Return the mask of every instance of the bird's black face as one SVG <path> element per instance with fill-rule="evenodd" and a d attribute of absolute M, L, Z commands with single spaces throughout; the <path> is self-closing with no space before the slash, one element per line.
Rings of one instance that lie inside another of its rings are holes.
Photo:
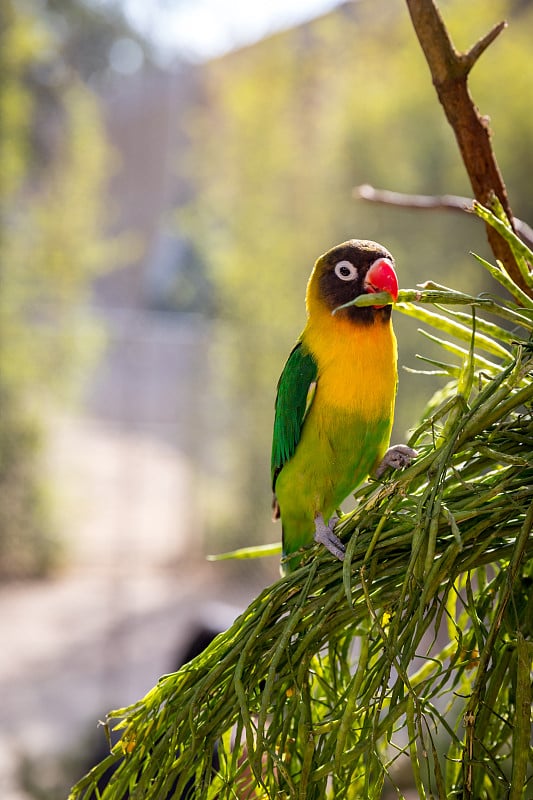
<path fill-rule="evenodd" d="M 390 253 L 378 243 L 364 240 L 351 240 L 333 248 L 323 255 L 317 263 L 320 297 L 331 311 L 363 294 L 387 291 L 396 299 L 398 288 L 394 267 L 394 261 Z M 351 306 L 341 312 L 355 321 L 371 322 L 377 317 L 384 319 L 390 318 L 392 307 L 388 305 L 383 307 L 366 306 L 362 307 Z"/>

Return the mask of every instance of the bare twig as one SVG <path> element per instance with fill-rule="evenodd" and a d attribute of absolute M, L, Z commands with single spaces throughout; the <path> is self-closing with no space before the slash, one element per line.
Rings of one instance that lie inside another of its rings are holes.
<path fill-rule="evenodd" d="M 489 32 L 476 43 L 471 48 L 467 53 L 459 54 L 459 58 L 463 63 L 467 72 L 468 73 L 483 53 L 497 37 L 507 26 L 507 22 L 503 21 L 494 26 Z"/>
<path fill-rule="evenodd" d="M 405 208 L 428 210 L 441 209 L 468 212 L 472 211 L 472 198 L 448 194 L 442 195 L 426 195 L 414 194 L 378 189 L 368 184 L 363 184 L 353 189 L 353 196 L 359 199 L 385 205 L 393 205 Z"/>
<path fill-rule="evenodd" d="M 471 183 L 475 198 L 485 206 L 489 205 L 493 193 L 498 197 L 507 216 L 513 225 L 513 216 L 508 199 L 506 188 L 491 145 L 491 134 L 487 118 L 481 115 L 470 95 L 468 87 L 468 74 L 485 49 L 492 43 L 505 27 L 506 23 L 499 23 L 465 53 L 458 53 L 453 44 L 434 0 L 406 0 L 414 28 L 427 61 L 438 97 L 453 130 Z M 487 236 L 496 259 L 502 262 L 509 275 L 527 294 L 531 295 L 531 289 L 526 286 L 508 245 L 493 228 L 487 227 Z"/>
<path fill-rule="evenodd" d="M 407 209 L 428 210 L 447 210 L 471 213 L 473 200 L 468 197 L 448 194 L 442 195 L 430 195 L 410 194 L 388 190 L 378 189 L 368 184 L 363 184 L 353 189 L 353 196 L 359 199 L 384 205 L 392 205 Z M 521 219 L 514 217 L 513 221 L 516 232 L 526 244 L 533 247 L 533 228 Z"/>

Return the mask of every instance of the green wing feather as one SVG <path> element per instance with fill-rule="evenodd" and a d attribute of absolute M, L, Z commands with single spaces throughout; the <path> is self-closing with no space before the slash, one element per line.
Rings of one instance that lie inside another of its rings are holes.
<path fill-rule="evenodd" d="M 272 483 L 274 489 L 277 476 L 286 462 L 292 457 L 300 439 L 301 431 L 306 414 L 312 401 L 314 387 L 317 376 L 317 364 L 311 353 L 306 349 L 302 342 L 298 342 L 291 352 L 278 382 L 275 410 L 271 465 Z"/>

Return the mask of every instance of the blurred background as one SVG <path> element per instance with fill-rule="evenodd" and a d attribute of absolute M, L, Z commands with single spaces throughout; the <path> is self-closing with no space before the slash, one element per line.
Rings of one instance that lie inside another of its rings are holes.
<path fill-rule="evenodd" d="M 0 792 L 2 800 L 61 799 L 75 780 L 105 753 L 105 736 L 96 726 L 108 710 L 132 702 L 231 621 L 256 593 L 278 577 L 278 558 L 208 564 L 206 554 L 279 539 L 281 530 L 270 522 L 270 441 L 276 380 L 304 321 L 304 287 L 315 258 L 334 244 L 352 237 L 377 239 L 394 253 L 402 288 L 430 279 L 470 292 L 495 291 L 468 252 L 491 258 L 479 220 L 445 211 L 419 212 L 355 200 L 352 189 L 362 183 L 410 193 L 469 195 L 469 187 L 402 0 L 278 0 L 153 0 L 3 0 L 0 13 Z M 466 49 L 502 17 L 510 26 L 485 55 L 471 77 L 472 92 L 482 112 L 490 115 L 495 147 L 515 215 L 532 222 L 533 74 L 530 55 L 533 8 L 532 0 L 441 0 L 441 9 L 458 48 Z M 401 371 L 394 441 L 404 441 L 440 379 Z M 415 354 L 431 355 L 431 343 L 421 337 L 414 322 L 395 314 L 401 366 L 422 367 Z"/>

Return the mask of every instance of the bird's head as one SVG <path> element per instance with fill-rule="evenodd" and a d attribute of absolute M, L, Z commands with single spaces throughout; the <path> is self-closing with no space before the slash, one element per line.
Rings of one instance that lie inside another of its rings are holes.
<path fill-rule="evenodd" d="M 398 296 L 398 283 L 392 255 L 381 245 L 375 242 L 366 240 L 349 240 L 330 249 L 317 260 L 308 284 L 306 300 L 308 313 L 312 314 L 315 308 L 323 311 L 325 307 L 331 313 L 360 296 L 387 292 L 395 302 Z M 370 305 L 361 307 L 352 305 L 344 309 L 338 314 L 354 321 L 371 322 L 378 316 L 385 319 L 390 317 L 391 305 Z"/>

